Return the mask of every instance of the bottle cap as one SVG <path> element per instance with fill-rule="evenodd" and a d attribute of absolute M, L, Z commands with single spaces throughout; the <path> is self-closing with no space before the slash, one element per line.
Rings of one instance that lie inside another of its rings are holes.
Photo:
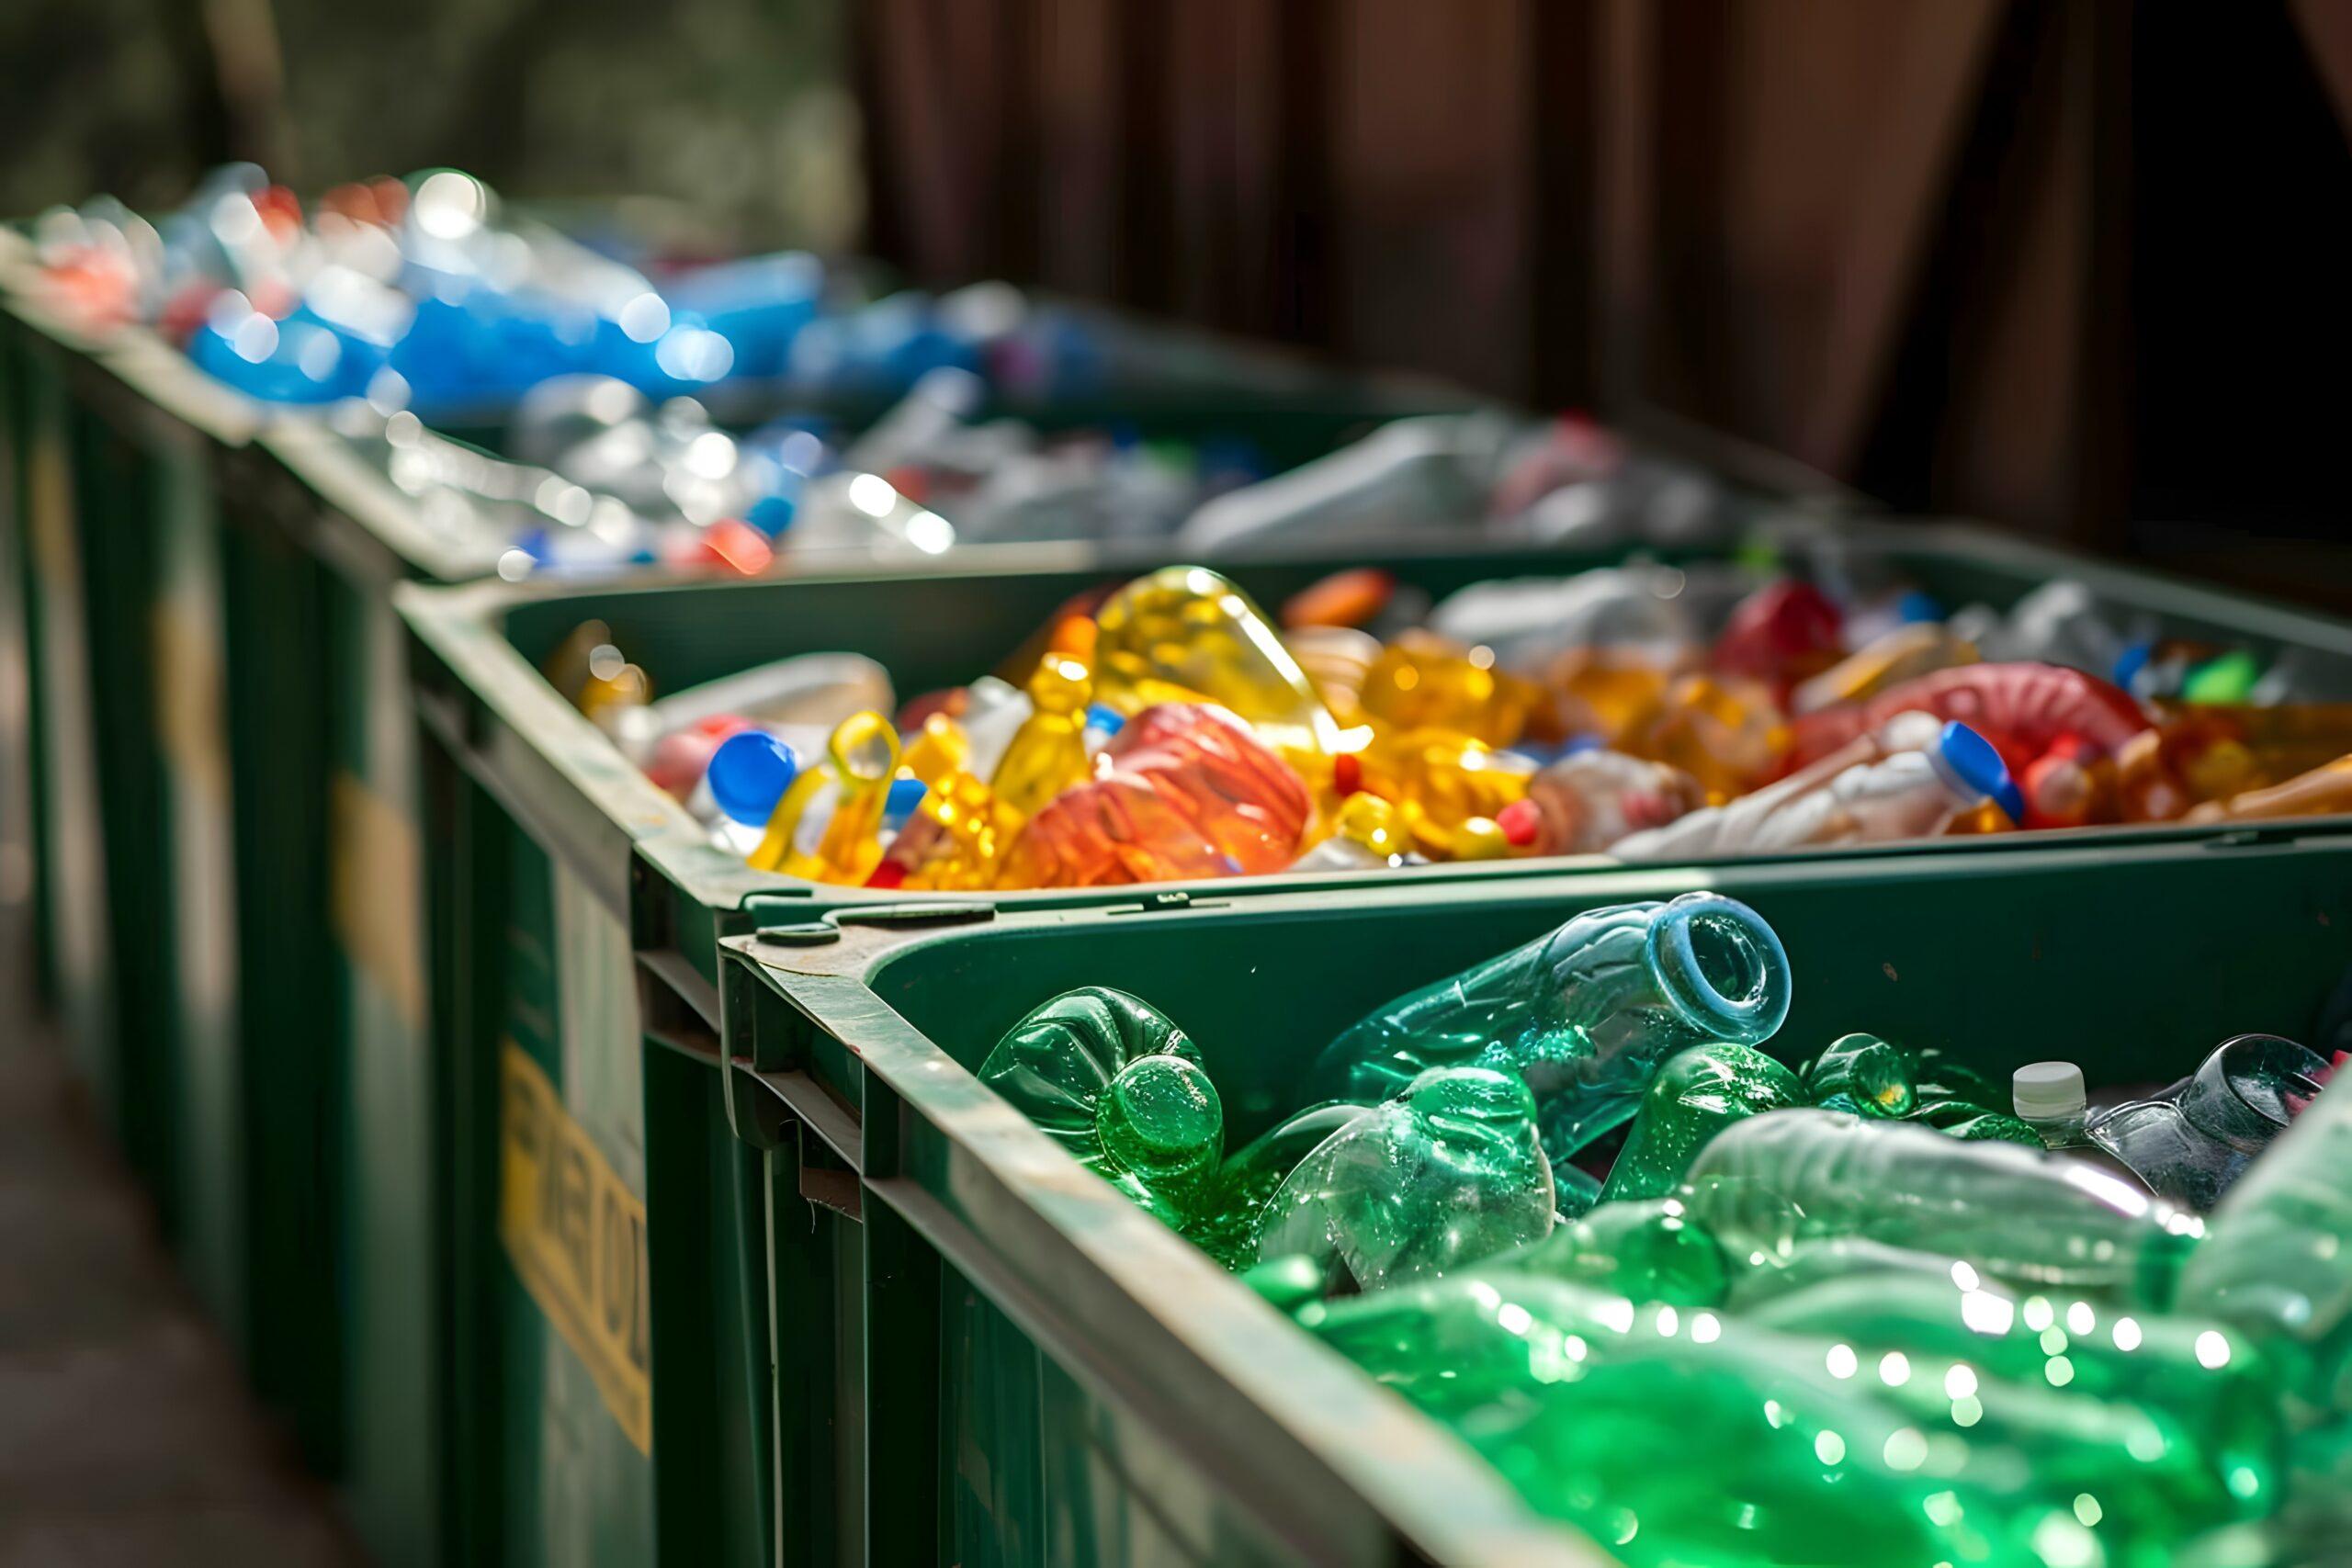
<path fill-rule="evenodd" d="M 2086 1106 L 2085 1081 L 2079 1066 L 2066 1061 L 2046 1061 L 2025 1065 L 2015 1071 L 2012 1081 L 2013 1105 L 2018 1117 L 2028 1122 L 2063 1120 L 2083 1115 Z"/>
<path fill-rule="evenodd" d="M 755 827 L 765 824 L 782 795 L 797 773 L 801 763 L 793 748 L 763 729 L 745 729 L 727 738 L 712 754 L 705 773 L 714 800 L 731 819 Z"/>
<path fill-rule="evenodd" d="M 2023 820 L 2026 803 L 1996 749 L 1977 731 L 1956 720 L 1944 724 L 1936 745 L 1927 753 L 1939 774 L 1958 791 L 1974 799 L 1990 798 L 1996 802 L 2014 823 Z"/>
<path fill-rule="evenodd" d="M 929 788 L 922 779 L 902 776 L 892 779 L 886 799 L 884 814 L 884 825 L 895 829 L 902 827 L 919 807 Z"/>

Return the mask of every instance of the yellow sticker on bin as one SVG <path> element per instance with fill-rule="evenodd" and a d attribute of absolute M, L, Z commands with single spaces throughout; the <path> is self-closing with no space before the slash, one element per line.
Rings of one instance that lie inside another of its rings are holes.
<path fill-rule="evenodd" d="M 570 1116 L 543 1068 L 510 1039 L 502 1047 L 500 1231 L 503 1244 L 521 1280 L 558 1333 L 584 1363 L 607 1407 L 639 1451 L 650 1454 L 649 1294 L 644 1202 L 631 1194 L 581 1125 Z"/>

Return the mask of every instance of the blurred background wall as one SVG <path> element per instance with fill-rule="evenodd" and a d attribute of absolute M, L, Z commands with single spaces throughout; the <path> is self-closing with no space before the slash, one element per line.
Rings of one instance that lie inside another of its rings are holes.
<path fill-rule="evenodd" d="M 1906 509 L 1972 513 L 2252 582 L 2352 604 L 2336 441 L 2352 310 L 2339 281 L 2352 250 L 2352 0 L 682 0 L 658 7 L 611 0 L 16 0 L 0 17 L 0 52 L 53 65 L 0 99 L 0 211 L 103 190 L 163 203 L 222 155 L 254 155 L 300 184 L 449 162 L 537 199 L 628 196 L 696 215 L 716 244 L 793 242 L 867 249 L 932 283 L 1001 275 L 1384 364 L 1434 370 L 1507 395 L 1755 442 Z"/>

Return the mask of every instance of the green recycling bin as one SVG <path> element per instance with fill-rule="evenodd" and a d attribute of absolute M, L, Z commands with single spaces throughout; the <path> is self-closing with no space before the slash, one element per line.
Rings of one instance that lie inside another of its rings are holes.
<path fill-rule="evenodd" d="M 860 1289 L 815 1252 L 769 1259 L 751 1232 L 785 1192 L 815 1195 L 788 1208 L 831 1246 L 883 1245 L 884 1231 L 841 1230 L 827 1215 L 856 1203 L 858 1161 L 828 1144 L 786 1182 L 722 1134 L 746 1118 L 709 1066 L 744 1054 L 723 1034 L 722 953 L 753 929 L 880 941 L 879 932 L 1033 918 L 1043 927 L 1223 905 L 1286 888 L 1321 897 L 1454 897 L 1453 886 L 1498 895 L 1527 878 L 1580 874 L 1532 863 L 1438 867 L 1400 874 L 1249 879 L 1168 887 L 925 897 L 820 886 L 752 871 L 718 848 L 536 670 L 582 620 L 599 619 L 663 692 L 792 653 L 852 648 L 878 659 L 905 693 L 968 680 L 1079 592 L 1135 568 L 1029 550 L 943 575 L 582 589 L 490 583 L 398 595 L 414 633 L 435 845 L 432 975 L 447 1090 L 455 1248 L 450 1450 L 461 1539 L 484 1555 L 559 1556 L 571 1530 L 616 1552 L 731 1553 L 792 1523 L 763 1502 L 759 1478 L 806 1447 L 809 1405 L 763 1426 L 753 1379 L 786 1348 L 731 1294 L 791 1276 L 797 1301 Z M 2352 635 L 2333 622 L 2136 573 L 1964 526 L 1846 525 L 1845 536 L 1942 599 L 2006 604 L 2057 575 L 2079 576 L 2106 601 L 2159 615 L 2171 629 L 2324 662 L 2352 659 Z M 1893 846 L 1840 856 L 1890 890 L 1949 866 L 2000 876 L 2060 854 L 2195 863 L 2179 847 L 2295 838 L 2312 829 L 2296 822 L 2274 829 L 2123 829 Z M 1453 555 L 1381 559 L 1403 581 L 1437 593 L 1489 577 L 1572 570 L 1589 558 Z M 1342 563 L 1291 559 L 1226 563 L 1225 570 L 1261 602 L 1275 602 Z M 831 1130 L 860 1141 L 854 1097 Z M 572 1187 L 560 1202 L 544 1195 L 552 1169 Z M 1628 873 L 1587 868 L 1613 886 Z"/>
<path fill-rule="evenodd" d="M 1536 936 L 1581 910 L 1712 887 L 1754 908 L 1785 943 L 1795 1001 L 1770 1050 L 1797 1061 L 1854 1029 L 1948 1052 L 1997 1078 L 2036 1058 L 2075 1060 L 2094 1085 L 2166 1080 L 2233 1034 L 2271 1031 L 2331 1053 L 2352 1041 L 2352 836 L 2340 822 L 2243 838 L 1980 853 L 1382 884 L 1333 892 L 1225 892 L 1066 906 L 978 908 L 910 930 L 852 906 L 778 931 L 726 938 L 719 1031 L 658 1032 L 645 1049 L 655 1416 L 664 1506 L 737 1522 L 734 1561 L 773 1532 L 781 1560 L 1096 1563 L 1610 1562 L 1608 1546 L 1536 1519 L 1470 1451 L 1383 1392 L 1025 1122 L 972 1076 L 1001 1033 L 1038 1002 L 1082 984 L 1118 987 L 1161 1007 L 1200 1048 L 1224 1098 L 1229 1148 L 1296 1107 L 1296 1082 L 1324 1042 L 1385 999 Z M 708 1267 L 765 1205 L 765 1270 Z M 671 1442 L 689 1444 L 685 1475 L 671 1477 Z"/>

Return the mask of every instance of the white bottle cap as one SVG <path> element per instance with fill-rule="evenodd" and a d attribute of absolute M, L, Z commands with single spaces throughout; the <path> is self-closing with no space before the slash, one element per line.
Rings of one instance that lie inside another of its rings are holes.
<path fill-rule="evenodd" d="M 2012 1089 L 2015 1115 L 2029 1122 L 2065 1120 L 2082 1116 L 2087 1108 L 2085 1080 L 2078 1065 L 2064 1061 L 2043 1061 L 2021 1066 L 2013 1075 Z"/>

